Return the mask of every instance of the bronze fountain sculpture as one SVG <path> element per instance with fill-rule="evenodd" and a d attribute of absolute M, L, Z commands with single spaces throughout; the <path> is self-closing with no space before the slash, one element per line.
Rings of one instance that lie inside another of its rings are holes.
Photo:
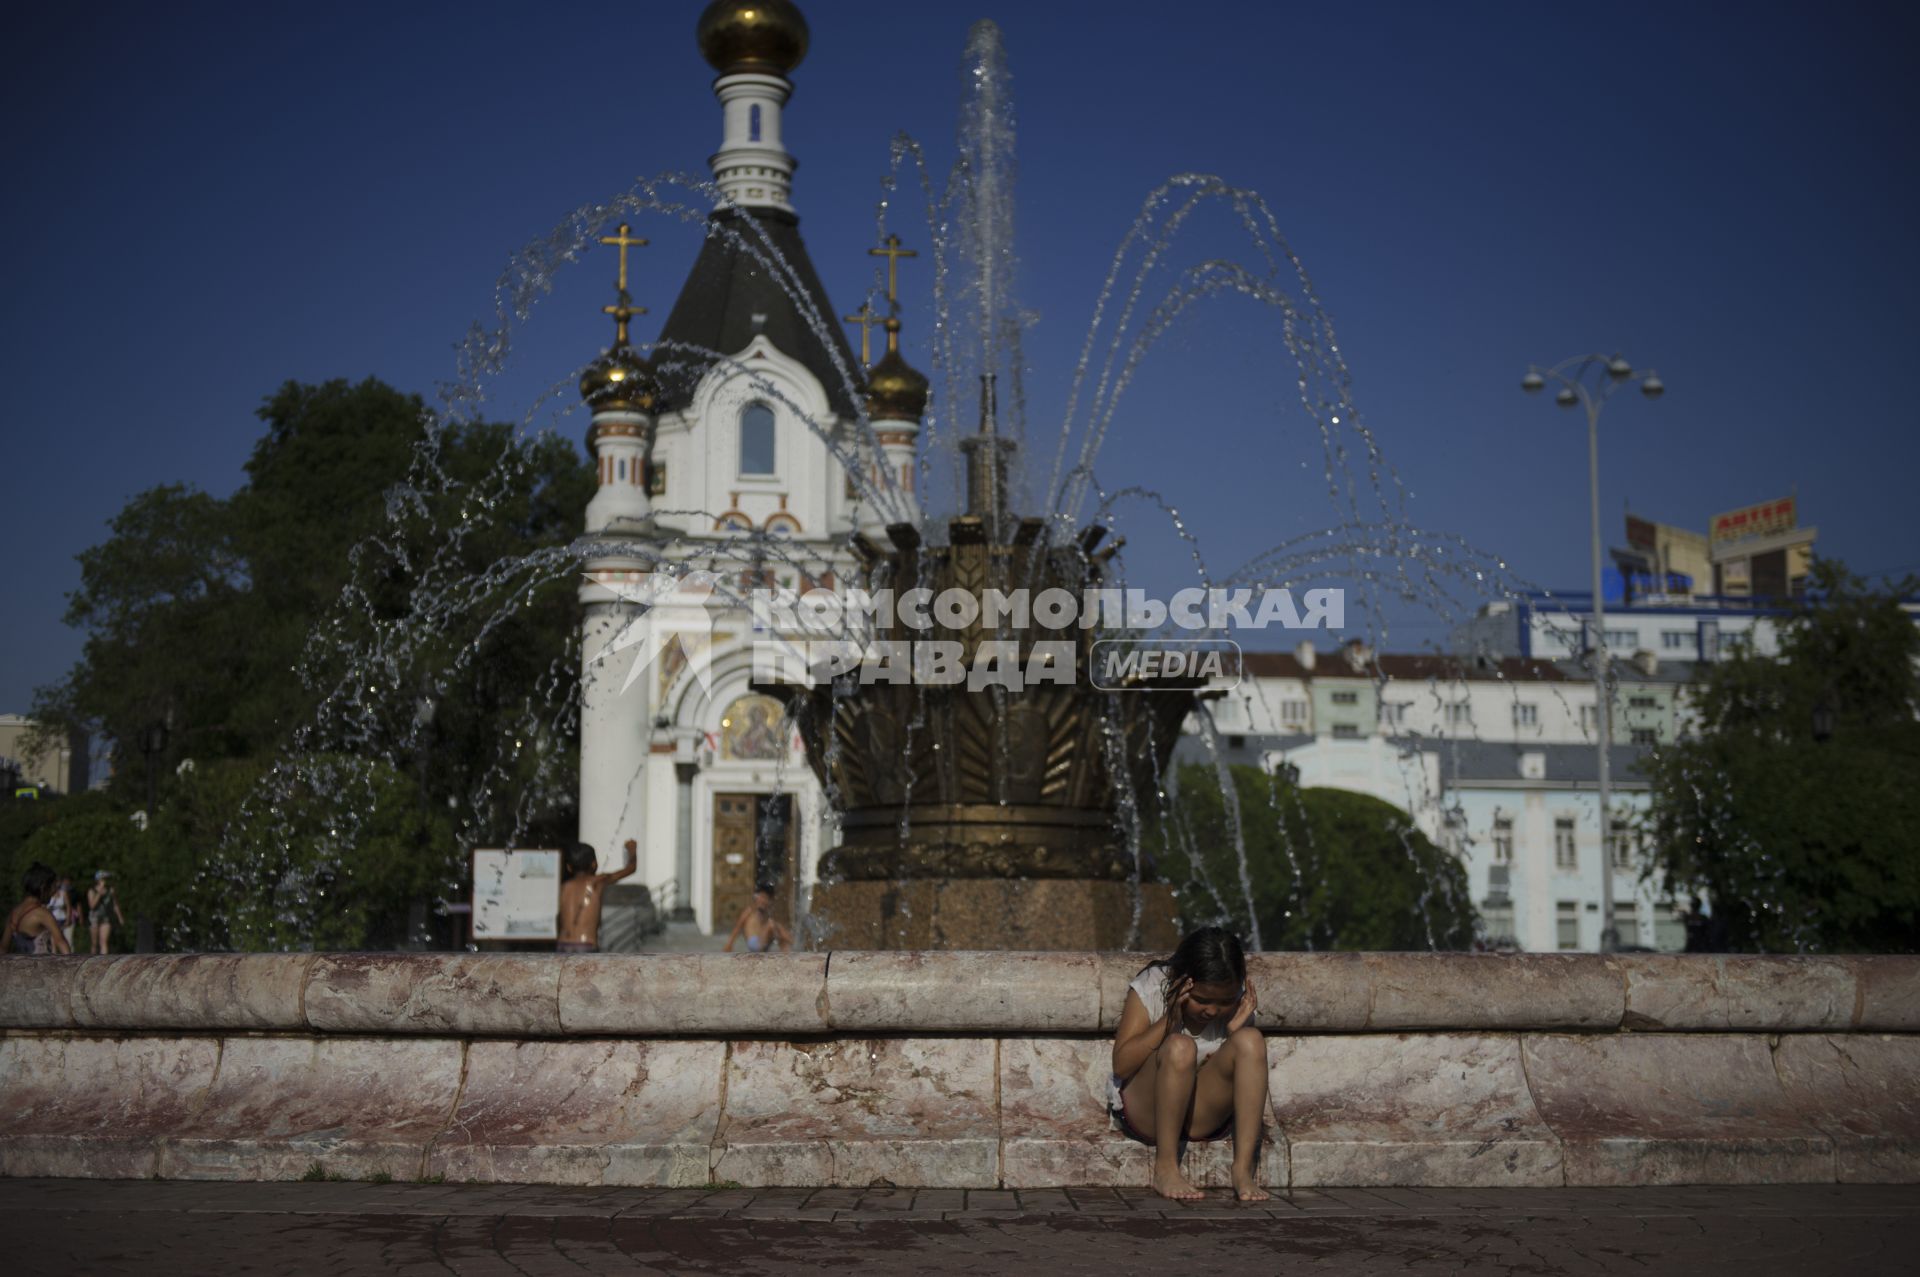
<path fill-rule="evenodd" d="M 1100 690 L 1088 678 L 1102 633 L 1090 628 L 1014 629 L 976 607 L 973 624 L 901 633 L 897 617 L 879 624 L 872 639 L 958 642 L 967 669 L 988 642 L 1016 645 L 1023 671 L 1043 640 L 1075 666 L 1022 686 L 867 682 L 852 675 L 763 686 L 784 700 L 806 744 L 807 761 L 841 813 L 842 842 L 824 855 L 810 906 L 821 948 L 1080 950 L 1173 946 L 1174 898 L 1125 832 L 1127 815 L 1145 820 L 1158 809 L 1162 774 L 1202 679 L 1194 675 L 1132 680 L 1122 690 Z M 930 546 L 910 522 L 887 527 L 888 547 L 858 535 L 853 542 L 869 589 L 971 592 L 1065 590 L 1078 600 L 1099 586 L 1120 540 L 1099 551 L 1106 529 L 1097 525 L 1071 544 L 1050 544 L 1045 519 L 1013 516 L 1006 509 L 1007 465 L 1015 443 L 996 429 L 992 378 L 983 376 L 980 431 L 962 442 L 967 478 L 966 512 L 947 520 L 947 544 Z"/>

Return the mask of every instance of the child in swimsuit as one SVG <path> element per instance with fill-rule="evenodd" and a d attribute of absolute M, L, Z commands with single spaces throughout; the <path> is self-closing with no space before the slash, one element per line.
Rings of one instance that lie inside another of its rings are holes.
<path fill-rule="evenodd" d="M 722 950 L 731 953 L 735 942 L 744 933 L 749 953 L 771 952 L 775 944 L 783 945 L 790 953 L 794 947 L 791 933 L 774 915 L 772 910 L 773 894 L 771 887 L 764 884 L 756 888 L 750 905 L 741 912 Z"/>
<path fill-rule="evenodd" d="M 1181 1201 L 1204 1197 L 1182 1174 L 1178 1160 L 1186 1139 L 1214 1140 L 1232 1134 L 1232 1179 L 1238 1201 L 1268 1200 L 1256 1181 L 1255 1163 L 1268 1106 L 1267 1058 L 1263 1035 L 1251 1023 L 1258 1004 L 1239 940 L 1224 928 L 1206 927 L 1189 934 L 1168 959 L 1147 965 L 1130 984 L 1113 1048 L 1108 1106 L 1122 1131 L 1156 1150 L 1150 1186 L 1162 1196 Z"/>

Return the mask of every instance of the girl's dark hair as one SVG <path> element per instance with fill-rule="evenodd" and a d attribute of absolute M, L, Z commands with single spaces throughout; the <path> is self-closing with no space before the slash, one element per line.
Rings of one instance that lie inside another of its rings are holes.
<path fill-rule="evenodd" d="M 575 841 L 567 845 L 563 853 L 564 871 L 565 876 L 571 877 L 595 872 L 598 864 L 596 852 L 590 845 L 583 842 Z"/>
<path fill-rule="evenodd" d="M 1197 984 L 1221 983 L 1244 984 L 1246 970 L 1243 946 L 1237 936 L 1223 927 L 1201 927 L 1187 935 L 1169 958 L 1158 964 L 1166 969 L 1167 1014 L 1171 1014 L 1176 990 L 1182 979 L 1190 979 Z"/>
<path fill-rule="evenodd" d="M 25 873 L 22 880 L 24 894 L 35 897 L 44 903 L 49 900 L 52 887 L 57 877 L 55 871 L 43 863 L 34 862 Z"/>

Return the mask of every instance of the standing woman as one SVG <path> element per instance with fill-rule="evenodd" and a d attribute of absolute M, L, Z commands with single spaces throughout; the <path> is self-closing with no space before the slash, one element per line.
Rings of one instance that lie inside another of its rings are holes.
<path fill-rule="evenodd" d="M 71 948 L 46 903 L 50 899 L 55 881 L 54 870 L 36 861 L 23 876 L 23 900 L 10 912 L 0 939 L 0 951 L 26 955 L 67 954 Z"/>
<path fill-rule="evenodd" d="M 1113 1047 L 1109 1099 L 1110 1111 L 1124 1133 L 1155 1150 L 1150 1187 L 1167 1199 L 1194 1200 L 1204 1196 L 1181 1172 L 1178 1157 L 1187 1139 L 1208 1141 L 1233 1136 L 1232 1179 L 1237 1199 L 1244 1202 L 1268 1200 L 1256 1180 L 1256 1161 L 1268 1108 L 1268 1063 L 1263 1035 L 1250 1024 L 1258 1005 L 1239 939 L 1221 927 L 1206 927 L 1189 934 L 1168 959 L 1147 965 L 1130 984 Z"/>
<path fill-rule="evenodd" d="M 73 940 L 77 899 L 72 887 L 71 879 L 66 874 L 59 874 L 53 888 L 51 897 L 47 902 L 48 908 L 71 950 Z"/>
<path fill-rule="evenodd" d="M 110 938 L 114 923 L 124 926 L 126 921 L 120 909 L 110 870 L 101 870 L 96 873 L 95 883 L 88 893 L 88 909 L 91 920 L 92 950 L 96 955 L 110 952 Z"/>

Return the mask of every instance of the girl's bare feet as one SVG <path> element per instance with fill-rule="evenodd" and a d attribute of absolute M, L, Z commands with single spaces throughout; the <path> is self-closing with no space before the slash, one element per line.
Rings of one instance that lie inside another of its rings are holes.
<path fill-rule="evenodd" d="M 1156 1169 L 1150 1177 L 1150 1187 L 1161 1196 L 1173 1200 L 1192 1201 L 1203 1200 L 1205 1195 L 1201 1190 L 1193 1186 L 1176 1168 L 1170 1172 L 1162 1172 Z"/>
<path fill-rule="evenodd" d="M 1270 1195 L 1258 1185 L 1252 1170 L 1242 1171 L 1235 1169 L 1232 1177 L 1237 1200 L 1241 1202 L 1257 1202 L 1270 1200 Z"/>

